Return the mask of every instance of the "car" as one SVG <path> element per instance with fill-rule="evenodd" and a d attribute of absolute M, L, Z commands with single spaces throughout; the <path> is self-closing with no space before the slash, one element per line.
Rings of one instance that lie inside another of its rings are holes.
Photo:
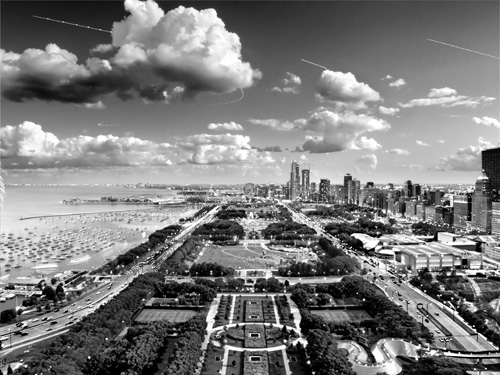
<path fill-rule="evenodd" d="M 71 315 L 67 318 L 69 319 L 73 319 L 74 317 L 74 315 Z"/>
<path fill-rule="evenodd" d="M 52 320 L 53 318 L 54 317 L 50 316 L 46 319 L 48 320 Z"/>
<path fill-rule="evenodd" d="M 45 330 L 48 331 L 52 331 L 52 329 L 53 328 L 49 327 Z"/>
<path fill-rule="evenodd" d="M 28 332 L 24 331 L 20 332 L 21 337 L 22 336 L 25 336 L 29 334 Z"/>
<path fill-rule="evenodd" d="M 444 342 L 445 341 L 444 338 L 440 338 L 439 340 L 440 342 Z"/>
<path fill-rule="evenodd" d="M 438 329 L 436 329 L 435 332 L 439 334 L 442 332 Z"/>
<path fill-rule="evenodd" d="M 20 327 L 23 323 L 24 322 L 18 322 L 17 324 L 16 322 L 16 327 Z"/>
<path fill-rule="evenodd" d="M 439 316 L 439 312 L 435 312 L 435 315 L 438 316 Z"/>
<path fill-rule="evenodd" d="M 53 325 L 57 324 L 57 321 L 53 321 L 49 324 Z"/>
<path fill-rule="evenodd" d="M 101 292 L 97 292 L 96 295 L 99 295 L 100 293 Z"/>
<path fill-rule="evenodd" d="M 91 299 L 92 298 L 87 298 L 86 301 L 90 301 Z"/>
<path fill-rule="evenodd" d="M 70 311 L 67 309 L 63 311 L 65 312 L 63 313 L 68 313 Z"/>
<path fill-rule="evenodd" d="M 32 322 L 35 322 L 40 320 L 38 318 L 34 318 L 33 320 L 32 318 Z"/>
<path fill-rule="evenodd" d="M 61 309 L 57 308 L 53 311 L 55 312 L 59 312 L 59 310 Z"/>
<path fill-rule="evenodd" d="M 43 319 L 42 317 L 42 321 L 47 321 L 48 317 L 44 317 Z"/>
<path fill-rule="evenodd" d="M 7 336 L 1 336 L 0 338 L 0 342 L 3 341 L 5 341 L 9 339 Z"/>
<path fill-rule="evenodd" d="M 75 306 L 77 304 L 75 303 L 74 303 L 70 306 Z"/>

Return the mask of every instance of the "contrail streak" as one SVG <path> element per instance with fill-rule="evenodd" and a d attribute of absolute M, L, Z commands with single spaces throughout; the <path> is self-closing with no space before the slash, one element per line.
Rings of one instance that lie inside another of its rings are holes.
<path fill-rule="evenodd" d="M 301 61 L 305 62 L 310 64 L 324 69 L 325 70 L 330 70 L 324 66 L 314 63 L 304 59 L 301 59 Z"/>
<path fill-rule="evenodd" d="M 473 50 L 465 48 L 450 44 L 435 40 L 431 39 L 426 39 L 429 41 L 440 44 L 455 48 L 471 52 L 485 56 L 494 58 L 500 60 L 500 57 L 491 55 Z"/>
<path fill-rule="evenodd" d="M 217 103 L 212 105 L 224 105 L 233 103 L 241 101 L 244 97 L 244 93 L 242 89 L 240 89 L 241 93 L 241 97 L 235 100 L 223 103 Z"/>
<path fill-rule="evenodd" d="M 111 31 L 98 28 L 93 28 L 95 27 L 81 25 L 64 21 L 53 19 L 45 17 L 41 17 L 36 15 L 33 15 L 34 18 L 38 18 L 44 20 L 60 23 L 73 26 L 79 27 L 92 30 L 99 31 L 107 33 L 111 33 Z"/>

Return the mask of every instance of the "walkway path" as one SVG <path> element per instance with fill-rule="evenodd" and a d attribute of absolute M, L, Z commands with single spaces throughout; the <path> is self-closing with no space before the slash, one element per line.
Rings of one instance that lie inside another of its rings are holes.
<path fill-rule="evenodd" d="M 473 278 L 467 277 L 473 290 L 474 295 L 475 299 L 479 299 L 481 297 L 482 293 L 480 288 L 478 284 Z"/>
<path fill-rule="evenodd" d="M 276 302 L 275 297 L 274 295 L 271 295 L 271 298 L 273 302 L 273 306 L 276 322 L 278 324 L 280 324 L 280 320 L 279 316 Z"/>
<path fill-rule="evenodd" d="M 230 312 L 228 321 L 230 324 L 233 323 L 234 315 L 235 304 L 236 300 L 236 296 L 232 296 L 232 300 Z"/>

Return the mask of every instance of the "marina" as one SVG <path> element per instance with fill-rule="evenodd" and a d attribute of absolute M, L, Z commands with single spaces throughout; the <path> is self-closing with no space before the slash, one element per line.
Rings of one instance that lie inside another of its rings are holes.
<path fill-rule="evenodd" d="M 14 210 L 21 211 L 18 206 L 2 211 L 2 226 L 0 234 L 0 282 L 7 284 L 10 278 L 32 276 L 49 276 L 55 273 L 71 269 L 90 270 L 98 267 L 146 240 L 149 235 L 156 230 L 178 221 L 180 217 L 191 215 L 195 210 L 190 206 L 181 207 L 159 206 L 133 209 L 116 206 L 114 210 L 91 212 L 74 212 L 79 206 L 66 206 L 59 203 L 54 194 L 49 208 L 35 211 L 41 214 L 28 219 L 29 207 L 15 215 Z M 17 191 L 28 193 L 32 189 L 18 187 Z M 49 187 L 38 188 L 42 192 L 53 189 Z M 32 196 L 26 196 L 24 200 L 29 202 Z M 63 212 L 69 208 L 73 209 L 73 212 Z M 129 189 L 123 189 L 124 193 L 130 193 Z M 7 194 L 12 190 L 9 186 Z M 102 195 L 102 189 L 97 193 Z M 116 188 L 110 190 L 115 192 Z"/>

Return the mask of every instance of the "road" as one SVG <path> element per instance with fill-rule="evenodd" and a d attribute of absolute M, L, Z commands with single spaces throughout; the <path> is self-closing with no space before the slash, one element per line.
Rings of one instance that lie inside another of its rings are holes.
<path fill-rule="evenodd" d="M 151 271 L 169 257 L 185 240 L 190 235 L 194 229 L 203 224 L 212 220 L 221 206 L 217 206 L 201 217 L 187 225 L 173 240 L 174 244 L 168 248 L 164 248 L 162 254 L 152 263 L 141 266 L 135 265 L 132 270 L 136 272 L 129 271 L 125 274 L 115 277 L 111 283 L 107 283 L 87 294 L 80 300 L 67 305 L 61 308 L 57 311 L 52 310 L 51 312 L 43 314 L 29 320 L 24 320 L 30 325 L 22 331 L 29 333 L 25 337 L 15 333 L 21 331 L 14 323 L 0 328 L 0 337 L 7 336 L 8 339 L 2 342 L 3 349 L 2 356 L 4 356 L 12 349 L 16 349 L 25 346 L 31 345 L 34 340 L 38 341 L 53 336 L 56 332 L 63 333 L 69 327 L 97 309 L 125 289 L 132 280 L 140 274 Z"/>
<path fill-rule="evenodd" d="M 375 279 L 375 283 L 397 304 L 407 311 L 416 321 L 426 325 L 435 336 L 434 345 L 436 347 L 462 350 L 464 348 L 471 351 L 497 350 L 495 346 L 488 342 L 478 335 L 471 335 L 451 318 L 442 311 L 443 307 L 442 304 L 436 304 L 434 300 L 429 297 L 422 292 L 418 292 L 405 281 L 401 282 L 395 282 L 391 281 L 391 274 L 387 273 L 387 267 L 376 258 L 372 258 L 367 256 L 358 256 L 355 253 L 344 248 L 338 239 L 324 232 L 323 228 L 303 214 L 295 211 L 287 206 L 295 221 L 309 226 L 314 229 L 321 235 L 329 239 L 336 245 L 342 247 L 347 254 L 357 259 L 368 272 L 367 278 L 371 281 Z M 434 320 L 448 329 L 452 336 L 450 341 L 442 341 L 450 338 L 443 335 L 440 331 L 438 326 L 433 322 Z M 432 317 L 424 317 L 421 312 L 427 310 Z M 382 274 L 383 280 L 378 277 Z M 424 322 L 426 318 L 429 322 Z M 488 361 L 483 362 L 488 364 Z"/>

